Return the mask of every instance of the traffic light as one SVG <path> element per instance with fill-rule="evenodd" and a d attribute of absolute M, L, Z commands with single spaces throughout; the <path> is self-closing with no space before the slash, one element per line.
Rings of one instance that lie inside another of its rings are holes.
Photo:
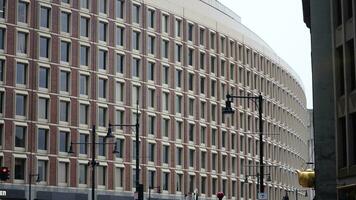
<path fill-rule="evenodd" d="M 9 179 L 10 179 L 10 170 L 6 167 L 0 167 L 0 180 L 5 181 Z"/>
<path fill-rule="evenodd" d="M 298 178 L 299 184 L 303 187 L 309 188 L 313 188 L 315 185 L 315 173 L 312 169 L 308 169 L 303 171 L 296 170 L 297 174 L 298 174 Z"/>

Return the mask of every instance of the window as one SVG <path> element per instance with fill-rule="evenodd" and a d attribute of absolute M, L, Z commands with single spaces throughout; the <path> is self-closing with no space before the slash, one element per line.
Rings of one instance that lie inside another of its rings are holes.
<path fill-rule="evenodd" d="M 124 46 L 124 36 L 125 28 L 120 26 L 117 26 L 116 29 L 116 45 L 119 46 Z"/>
<path fill-rule="evenodd" d="M 205 29 L 204 28 L 200 28 L 199 31 L 199 36 L 200 40 L 198 41 L 200 41 L 200 45 L 204 45 L 205 43 Z"/>
<path fill-rule="evenodd" d="M 221 69 L 220 73 L 222 73 L 220 75 L 224 77 L 225 77 L 226 65 L 226 64 L 225 60 L 221 60 L 221 67 L 220 65 Z"/>
<path fill-rule="evenodd" d="M 195 188 L 195 176 L 193 175 L 189 175 L 189 189 L 190 193 L 193 193 Z"/>
<path fill-rule="evenodd" d="M 89 0 L 81 0 L 80 3 L 81 8 L 88 9 L 89 9 Z"/>
<path fill-rule="evenodd" d="M 21 116 L 25 117 L 27 112 L 27 96 L 22 94 L 16 94 L 16 114 L 17 116 Z"/>
<path fill-rule="evenodd" d="M 188 23 L 188 41 L 193 41 L 194 24 Z"/>
<path fill-rule="evenodd" d="M 86 17 L 81 16 L 80 19 L 80 36 L 87 37 L 89 37 L 89 21 L 90 19 Z"/>
<path fill-rule="evenodd" d="M 107 41 L 107 23 L 100 21 L 99 22 L 99 40 L 105 42 Z"/>
<path fill-rule="evenodd" d="M 201 102 L 201 107 L 200 111 L 201 115 L 201 119 L 204 119 L 205 121 L 206 113 L 205 115 L 206 111 L 206 103 L 205 102 Z"/>
<path fill-rule="evenodd" d="M 107 51 L 105 50 L 99 49 L 98 56 L 99 57 L 98 62 L 98 68 L 102 70 L 106 70 L 107 66 Z"/>
<path fill-rule="evenodd" d="M 124 72 L 125 59 L 125 55 L 123 54 L 116 54 L 116 73 L 118 73 L 123 74 Z"/>
<path fill-rule="evenodd" d="M 66 184 L 68 183 L 69 169 L 69 164 L 66 162 L 59 162 L 58 165 L 58 183 L 61 184 Z"/>
<path fill-rule="evenodd" d="M 154 81 L 155 75 L 155 63 L 151 62 L 148 62 L 147 73 L 147 79 L 151 81 Z"/>
<path fill-rule="evenodd" d="M 116 8 L 115 6 L 116 14 L 116 18 L 118 18 L 123 19 L 124 13 L 124 0 L 116 0 Z"/>
<path fill-rule="evenodd" d="M 48 161 L 44 160 L 39 160 L 37 161 L 37 165 L 38 179 L 41 181 L 47 181 L 47 169 Z"/>
<path fill-rule="evenodd" d="M 163 92 L 162 99 L 162 107 L 163 111 L 168 111 L 169 109 L 169 93 L 167 92 Z"/>
<path fill-rule="evenodd" d="M 106 156 L 106 148 L 105 137 L 103 136 L 98 136 L 98 156 Z"/>
<path fill-rule="evenodd" d="M 216 112 L 217 114 L 216 110 L 216 106 L 217 105 L 213 104 L 211 106 L 211 119 L 212 121 L 216 121 Z"/>
<path fill-rule="evenodd" d="M 202 151 L 201 152 L 201 168 L 204 169 L 206 168 L 206 152 Z"/>
<path fill-rule="evenodd" d="M 165 14 L 163 14 L 162 17 L 162 32 L 164 33 L 168 33 L 169 25 L 169 15 Z"/>
<path fill-rule="evenodd" d="M 176 87 L 181 88 L 182 86 L 182 70 L 178 69 L 176 69 Z"/>
<path fill-rule="evenodd" d="M 0 28 L 0 49 L 3 50 L 4 50 L 5 46 L 5 29 L 4 28 Z M 1 11 L 0 13 L 1 15 Z"/>
<path fill-rule="evenodd" d="M 151 9 L 148 9 L 148 17 L 147 21 L 149 29 L 150 28 L 154 28 L 155 26 L 155 10 Z"/>
<path fill-rule="evenodd" d="M 176 112 L 178 113 L 182 113 L 182 96 L 177 95 L 176 98 Z"/>
<path fill-rule="evenodd" d="M 70 4 L 70 1 L 72 0 L 61 0 L 61 2 L 66 4 Z"/>
<path fill-rule="evenodd" d="M 188 48 L 188 64 L 189 66 L 193 66 L 194 58 L 194 49 L 190 48 Z"/>
<path fill-rule="evenodd" d="M 26 85 L 27 83 L 27 64 L 23 63 L 19 63 L 19 61 L 16 66 L 16 84 Z"/>
<path fill-rule="evenodd" d="M 39 97 L 38 100 L 38 118 L 41 119 L 48 119 L 49 107 L 49 99 L 41 97 Z"/>
<path fill-rule="evenodd" d="M 216 43 L 216 38 L 214 37 L 216 37 L 215 33 L 211 32 L 210 35 L 210 49 L 213 49 L 214 51 Z"/>
<path fill-rule="evenodd" d="M 27 54 L 27 50 L 28 46 L 27 41 L 28 43 L 28 33 L 22 32 L 18 32 L 17 37 L 17 53 L 26 54 Z"/>
<path fill-rule="evenodd" d="M 154 188 L 156 186 L 155 183 L 155 173 L 157 172 L 149 170 L 148 173 L 148 185 L 150 188 Z"/>
<path fill-rule="evenodd" d="M 61 15 L 60 21 L 61 23 L 60 28 L 61 32 L 69 33 L 70 31 L 70 13 L 66 12 L 63 12 L 62 10 Z"/>
<path fill-rule="evenodd" d="M 79 164 L 79 184 L 87 184 L 88 168 L 87 164 Z"/>
<path fill-rule="evenodd" d="M 167 191 L 169 187 L 169 172 L 163 172 L 163 178 L 162 182 L 163 186 L 163 190 L 166 190 Z"/>
<path fill-rule="evenodd" d="M 89 51 L 90 47 L 89 46 L 81 45 L 80 48 L 80 65 L 84 66 L 88 66 L 89 64 Z"/>
<path fill-rule="evenodd" d="M 50 38 L 46 37 L 40 36 L 40 57 L 45 58 L 49 58 L 50 50 Z"/>
<path fill-rule="evenodd" d="M 155 107 L 155 90 L 150 88 L 148 90 L 148 96 L 147 101 L 148 107 L 153 108 Z"/>
<path fill-rule="evenodd" d="M 99 12 L 105 14 L 107 13 L 107 0 L 99 0 Z"/>
<path fill-rule="evenodd" d="M 49 78 L 50 80 L 49 68 L 45 67 L 39 67 L 39 72 L 37 73 L 39 73 L 38 77 L 39 81 L 38 79 L 38 85 L 40 88 L 44 88 L 48 89 L 49 87 L 49 81 L 50 83 Z"/>
<path fill-rule="evenodd" d="M 205 81 L 205 77 L 200 77 L 200 92 L 201 94 L 205 94 L 205 83 L 206 85 Z"/>
<path fill-rule="evenodd" d="M 177 147 L 177 153 L 176 151 L 177 155 L 176 157 L 177 159 L 177 163 L 175 164 L 180 165 L 184 164 L 183 163 L 183 148 Z"/>
<path fill-rule="evenodd" d="M 133 23 L 135 23 L 139 24 L 140 22 L 140 5 L 136 4 L 133 4 L 132 11 L 132 19 Z"/>
<path fill-rule="evenodd" d="M 152 135 L 156 134 L 155 133 L 155 117 L 153 116 L 148 116 L 148 133 Z"/>
<path fill-rule="evenodd" d="M 155 54 L 155 37 L 151 35 L 149 35 L 148 38 L 148 53 L 151 54 Z"/>
<path fill-rule="evenodd" d="M 175 22 L 175 36 L 177 37 L 181 37 L 182 33 L 182 27 L 181 29 L 182 24 L 182 20 L 180 19 L 176 19 Z"/>
<path fill-rule="evenodd" d="M 175 61 L 177 62 L 181 62 L 182 60 L 182 45 L 178 44 L 176 44 L 175 53 Z"/>
<path fill-rule="evenodd" d="M 226 46 L 225 41 L 226 43 L 225 37 L 221 37 L 220 40 L 221 53 L 225 54 L 226 48 Z"/>
<path fill-rule="evenodd" d="M 116 85 L 116 101 L 121 102 L 125 101 L 124 100 L 124 83 L 122 82 L 118 82 L 117 80 Z"/>
<path fill-rule="evenodd" d="M 200 142 L 201 144 L 205 144 L 206 140 L 206 127 L 201 127 L 200 132 Z"/>
<path fill-rule="evenodd" d="M 137 100 L 138 101 L 140 98 L 140 86 L 136 85 L 134 85 L 132 89 L 132 98 L 133 102 L 137 102 L 135 101 Z M 134 103 L 132 104 L 135 105 Z"/>
<path fill-rule="evenodd" d="M 64 122 L 68 122 L 69 118 L 69 102 L 67 101 L 60 101 L 60 121 Z"/>
<path fill-rule="evenodd" d="M 41 6 L 40 9 L 40 26 L 44 28 L 50 28 L 51 11 L 52 10 L 48 7 Z"/>
<path fill-rule="evenodd" d="M 169 152 L 169 146 L 165 145 L 163 145 L 163 154 L 162 152 L 163 156 L 163 163 L 168 164 L 169 163 L 169 159 L 170 155 L 169 157 L 170 150 Z"/>
<path fill-rule="evenodd" d="M 194 87 L 194 74 L 192 73 L 188 73 L 188 89 L 192 91 L 193 91 Z"/>
<path fill-rule="evenodd" d="M 107 115 L 107 108 L 103 107 L 99 107 L 98 116 L 99 114 L 99 126 L 104 127 L 106 127 Z"/>
<path fill-rule="evenodd" d="M 214 153 L 212 155 L 212 170 L 216 170 L 216 167 L 217 155 L 218 154 Z"/>
<path fill-rule="evenodd" d="M 69 132 L 64 131 L 60 131 L 59 134 L 59 152 L 67 152 L 69 147 L 70 139 Z"/>
<path fill-rule="evenodd" d="M 163 38 L 162 43 L 162 57 L 168 59 L 169 51 L 169 40 L 164 40 Z"/>
<path fill-rule="evenodd" d="M 194 124 L 189 124 L 189 131 L 188 129 L 189 133 L 188 131 L 189 136 L 188 134 L 189 138 L 189 142 L 190 141 L 194 142 L 195 130 L 194 132 L 195 127 Z"/>
<path fill-rule="evenodd" d="M 88 122 L 88 119 L 89 105 L 85 104 L 80 104 L 79 108 L 80 116 L 79 115 L 80 119 L 80 124 L 86 124 L 87 126 Z"/>
<path fill-rule="evenodd" d="M 140 75 L 140 59 L 138 58 L 133 58 L 132 71 L 132 76 L 137 77 L 141 76 Z"/>
<path fill-rule="evenodd" d="M 124 187 L 124 176 L 125 176 L 124 172 L 124 168 L 120 167 L 116 167 L 115 170 L 115 183 L 116 187 L 120 187 L 120 188 Z"/>
<path fill-rule="evenodd" d="M 26 161 L 26 159 L 22 158 L 15 158 L 15 164 L 14 175 L 14 179 L 19 180 L 25 180 Z"/>
<path fill-rule="evenodd" d="M 79 83 L 80 87 L 79 85 L 80 88 L 79 89 L 80 95 L 88 95 L 89 80 L 89 76 L 88 75 L 80 74 Z"/>
<path fill-rule="evenodd" d="M 206 177 L 201 177 L 201 193 L 204 194 L 206 193 Z"/>
<path fill-rule="evenodd" d="M 216 97 L 216 80 L 211 80 L 211 95 L 212 97 Z"/>
<path fill-rule="evenodd" d="M 189 98 L 188 102 L 189 101 L 188 107 L 189 106 L 188 108 L 190 109 L 188 109 L 189 113 L 190 116 L 194 116 L 194 107 L 195 107 L 194 103 L 194 99 L 190 98 Z"/>
<path fill-rule="evenodd" d="M 177 121 L 176 124 L 176 138 L 178 139 L 182 139 L 182 137 L 183 125 L 181 121 Z"/>
<path fill-rule="evenodd" d="M 200 52 L 200 69 L 204 70 L 205 66 L 205 53 L 204 52 Z"/>
<path fill-rule="evenodd" d="M 6 0 L 0 0 L 0 18 L 5 18 L 6 14 L 5 16 L 6 12 Z"/>
<path fill-rule="evenodd" d="M 163 84 L 168 84 L 169 74 L 169 67 L 165 65 L 162 65 L 162 80 Z"/>
<path fill-rule="evenodd" d="M 67 62 L 67 63 L 69 62 L 70 52 L 70 43 L 71 42 L 61 41 L 61 61 L 63 62 Z"/>
<path fill-rule="evenodd" d="M 211 70 L 210 68 L 211 73 L 214 73 L 215 75 L 216 71 L 216 57 L 213 57 L 212 55 L 210 64 Z"/>
<path fill-rule="evenodd" d="M 211 130 L 211 142 L 212 146 L 215 146 L 216 144 L 216 134 L 217 130 L 214 128 L 212 129 Z"/>
<path fill-rule="evenodd" d="M 176 174 L 176 188 L 177 186 L 176 191 L 180 191 L 181 192 L 182 191 L 183 179 L 183 174 Z"/>
<path fill-rule="evenodd" d="M 116 153 L 116 157 L 119 158 L 123 158 L 124 152 L 124 139 L 117 138 L 116 141 L 116 147 L 118 151 L 118 153 Z"/>
<path fill-rule="evenodd" d="M 26 147 L 26 131 L 27 127 L 23 126 L 16 126 L 15 129 L 15 147 L 24 148 Z"/>
<path fill-rule="evenodd" d="M 195 151 L 191 149 L 189 151 L 189 167 L 194 167 L 195 155 Z"/>
<path fill-rule="evenodd" d="M 137 31 L 133 31 L 132 38 L 132 46 L 134 50 L 140 50 L 140 32 Z"/>
<path fill-rule="evenodd" d="M 2 91 L 0 91 L 0 115 L 3 115 L 4 113 L 4 92 Z M 2 143 L 1 142 L 1 138 L 2 140 L 1 135 L 1 129 L 0 132 L 0 147 Z M 2 126 L 0 123 L 0 128 L 2 128 Z"/>
<path fill-rule="evenodd" d="M 70 78 L 70 72 L 66 71 L 60 71 L 60 91 L 67 92 L 69 92 Z"/>
<path fill-rule="evenodd" d="M 17 17 L 17 21 L 20 22 L 24 23 L 28 23 L 28 2 L 23 1 L 19 1 L 18 4 Z"/>

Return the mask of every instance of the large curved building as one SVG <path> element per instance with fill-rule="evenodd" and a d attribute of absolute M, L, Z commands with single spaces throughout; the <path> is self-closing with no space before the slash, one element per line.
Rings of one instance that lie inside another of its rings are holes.
<path fill-rule="evenodd" d="M 32 198 L 43 199 L 90 199 L 91 171 L 88 161 L 91 157 L 91 144 L 70 144 L 73 143 L 89 143 L 91 139 L 91 127 L 96 124 L 96 142 L 104 143 L 109 124 L 135 124 L 135 119 L 139 116 L 140 151 L 138 159 L 135 152 L 135 131 L 130 127 L 113 127 L 116 144 L 98 144 L 96 153 L 98 164 L 96 168 L 97 199 L 132 199 L 135 191 L 135 160 L 140 159 L 140 183 L 143 183 L 146 197 L 169 199 L 189 199 L 194 192 L 202 199 L 215 199 L 217 192 L 223 191 L 227 199 L 257 199 L 258 184 L 257 177 L 259 163 L 258 110 L 252 100 L 234 100 L 235 115 L 222 116 L 226 93 L 243 96 L 263 94 L 265 189 L 270 199 L 282 199 L 286 194 L 291 199 L 304 199 L 304 192 L 298 190 L 295 169 L 302 167 L 308 158 L 306 99 L 301 82 L 291 68 L 261 39 L 241 23 L 240 17 L 215 0 L 0 0 L 0 164 L 11 169 L 10 179 L 0 185 L 0 189 L 6 189 L 7 198 L 28 199 L 30 180 Z M 71 145 L 74 153 L 67 153 Z M 113 155 L 114 146 L 119 152 Z M 136 106 L 137 99 L 139 104 L 137 113 Z"/>

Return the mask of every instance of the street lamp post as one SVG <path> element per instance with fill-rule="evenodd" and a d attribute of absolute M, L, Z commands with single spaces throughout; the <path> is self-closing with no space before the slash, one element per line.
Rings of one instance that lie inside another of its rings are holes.
<path fill-rule="evenodd" d="M 264 179 L 263 181 L 264 173 L 263 154 L 264 153 L 263 144 L 263 120 L 262 116 L 263 108 L 263 97 L 261 93 L 257 96 L 236 96 L 228 94 L 226 96 L 227 100 L 226 101 L 226 106 L 227 107 L 223 108 L 223 114 L 231 114 L 235 113 L 231 106 L 232 101 L 234 98 L 237 99 L 247 99 L 256 100 L 253 102 L 255 102 L 258 108 L 259 116 L 259 141 L 260 139 L 259 148 L 260 151 L 259 156 L 260 160 L 259 167 L 260 168 L 259 177 L 260 193 L 264 193 Z M 256 101 L 257 99 L 258 103 L 257 105 Z"/>
<path fill-rule="evenodd" d="M 32 186 L 32 177 L 37 177 L 36 182 L 39 182 L 40 181 L 40 177 L 39 174 L 29 174 L 29 200 L 31 200 Z"/>
<path fill-rule="evenodd" d="M 135 124 L 109 124 L 108 133 L 108 134 L 112 134 L 112 130 L 111 127 L 128 127 L 135 128 L 136 136 L 136 170 L 135 168 L 136 178 L 135 182 L 136 184 L 136 192 L 138 196 L 138 200 L 143 200 L 143 185 L 139 183 L 139 178 L 140 174 L 139 163 L 140 163 L 139 158 L 139 143 L 140 145 L 139 138 L 139 118 L 137 115 Z M 138 99 L 137 101 L 137 104 L 136 111 L 138 115 Z"/>
<path fill-rule="evenodd" d="M 117 149 L 117 145 L 116 142 L 106 142 L 106 139 L 105 142 L 96 142 L 96 127 L 94 124 L 92 127 L 92 141 L 90 142 L 71 142 L 70 149 L 69 147 L 68 153 L 74 153 L 73 149 L 73 145 L 84 144 L 86 145 L 91 144 L 92 150 L 91 148 L 92 157 L 90 162 L 89 160 L 89 166 L 90 164 L 92 168 L 91 185 L 92 188 L 91 193 L 92 198 L 90 199 L 95 200 L 95 169 L 98 164 L 95 158 L 96 158 L 96 144 L 115 144 L 115 146 L 113 152 L 114 153 L 118 153 Z M 112 138 L 113 136 L 111 132 L 109 135 L 109 131 L 105 138 Z"/>

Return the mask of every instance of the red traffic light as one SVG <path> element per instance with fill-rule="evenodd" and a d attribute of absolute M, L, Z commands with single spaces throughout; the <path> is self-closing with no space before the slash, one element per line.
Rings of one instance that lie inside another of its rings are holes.
<path fill-rule="evenodd" d="M 10 178 L 10 170 L 6 167 L 0 167 L 0 180 L 6 181 L 7 180 Z"/>
<path fill-rule="evenodd" d="M 2 167 L 1 170 L 1 172 L 5 173 L 10 171 L 8 169 L 7 167 Z"/>
<path fill-rule="evenodd" d="M 220 199 L 220 200 L 224 197 L 224 193 L 222 192 L 218 192 L 217 195 L 218 199 Z"/>

